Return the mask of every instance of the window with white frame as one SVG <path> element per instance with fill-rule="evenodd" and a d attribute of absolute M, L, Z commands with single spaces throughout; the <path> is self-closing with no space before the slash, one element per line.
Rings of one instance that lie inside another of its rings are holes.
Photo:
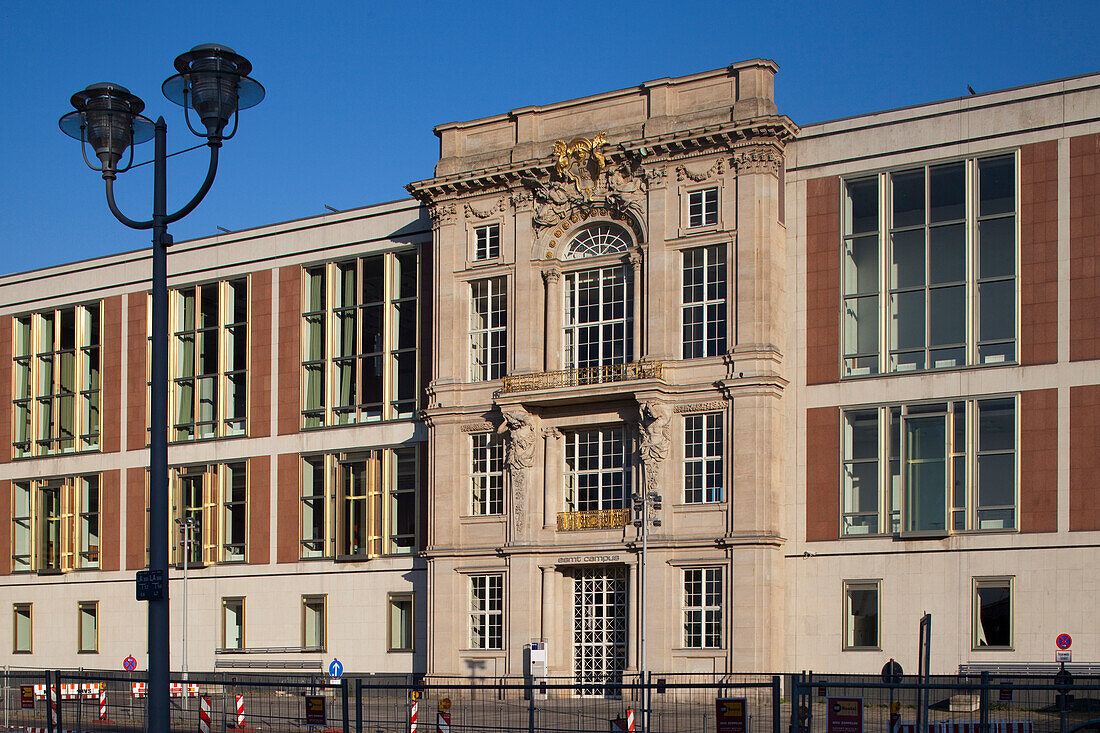
<path fill-rule="evenodd" d="M 565 464 L 564 489 L 565 511 L 598 511 L 625 508 L 631 491 L 630 446 L 623 428 L 605 427 L 596 429 L 563 431 L 565 446 Z"/>
<path fill-rule="evenodd" d="M 723 578 L 722 567 L 688 568 L 683 570 L 684 595 L 683 599 L 684 648 L 720 648 L 722 644 L 723 616 Z"/>
<path fill-rule="evenodd" d="M 722 355 L 726 350 L 726 276 L 725 247 L 721 245 L 685 249 L 682 254 L 683 262 L 682 314 L 683 328 L 683 359 Z"/>
<path fill-rule="evenodd" d="M 470 648 L 475 649 L 503 649 L 503 574 L 498 574 L 470 575 L 470 608 L 469 612 L 470 626 Z"/>
<path fill-rule="evenodd" d="M 470 356 L 471 378 L 474 382 L 498 379 L 505 375 L 507 350 L 507 294 L 506 277 L 494 277 L 471 282 L 470 337 Z"/>
<path fill-rule="evenodd" d="M 99 567 L 101 550 L 100 483 L 98 474 L 64 478 L 12 481 L 12 572 L 56 572 Z"/>
<path fill-rule="evenodd" d="M 29 654 L 33 652 L 32 603 L 18 603 L 13 605 L 13 643 L 12 650 L 13 654 Z"/>
<path fill-rule="evenodd" d="M 842 272 L 844 376 L 852 376 L 1014 362 L 1016 358 L 1017 166 L 1015 154 L 1007 154 L 915 167 L 845 181 L 843 188 L 843 257 Z"/>
<path fill-rule="evenodd" d="M 242 597 L 222 598 L 222 624 L 221 649 L 246 649 L 245 632 L 245 599 Z"/>
<path fill-rule="evenodd" d="M 78 603 L 78 653 L 98 653 L 98 601 L 83 601 Z"/>
<path fill-rule="evenodd" d="M 500 223 L 495 223 L 477 227 L 474 230 L 475 244 L 475 261 L 481 261 L 499 258 L 500 254 Z"/>
<path fill-rule="evenodd" d="M 1011 648 L 1013 644 L 1013 577 L 998 577 L 996 578 L 974 578 L 974 585 L 972 606 L 973 620 L 973 649 L 1000 648 L 1004 649 Z"/>
<path fill-rule="evenodd" d="M 630 248 L 632 240 L 624 228 L 620 225 L 608 222 L 597 222 L 583 227 L 572 238 L 566 249 L 563 259 L 567 260 L 626 252 Z"/>
<path fill-rule="evenodd" d="M 688 197 L 688 226 L 692 228 L 718 224 L 718 187 L 713 187 L 689 192 Z"/>
<path fill-rule="evenodd" d="M 489 433 L 476 433 L 471 435 L 472 455 L 471 478 L 471 514 L 476 516 L 485 515 L 503 515 L 504 479 L 504 452 L 502 443 Z"/>
<path fill-rule="evenodd" d="M 724 471 L 723 462 L 724 445 L 722 416 L 719 412 L 685 416 L 684 495 L 685 504 L 719 502 L 723 500 Z"/>
<path fill-rule="evenodd" d="M 170 472 L 173 502 L 173 518 L 182 521 L 191 520 L 190 546 L 185 548 L 187 537 L 186 533 L 177 533 L 178 542 L 172 545 L 172 562 L 181 564 L 186 560 L 190 564 L 207 564 L 245 562 L 247 554 L 248 487 L 246 462 L 174 467 Z"/>
<path fill-rule="evenodd" d="M 247 277 L 175 289 L 171 294 L 173 306 L 172 327 L 172 395 L 171 400 L 172 439 L 176 441 L 241 435 L 245 433 L 247 393 L 248 343 L 248 292 Z"/>
<path fill-rule="evenodd" d="M 564 338 L 564 364 L 567 369 L 594 367 L 631 362 L 633 355 L 633 299 L 631 279 L 626 265 L 616 265 L 590 270 L 566 273 L 564 277 L 565 301 Z"/>
<path fill-rule="evenodd" d="M 1014 396 L 845 410 L 842 422 L 842 536 L 900 533 L 946 534 L 951 532 L 1012 530 L 1017 528 L 1017 453 L 1016 400 Z"/>
<path fill-rule="evenodd" d="M 98 450 L 101 430 L 100 340 L 101 336 L 101 310 L 98 303 L 56 309 L 14 317 L 12 401 L 13 423 L 13 457 L 21 457 Z"/>
<path fill-rule="evenodd" d="M 879 632 L 879 591 L 880 581 L 875 580 L 867 581 L 844 581 L 843 587 L 844 601 L 844 650 L 880 649 Z"/>
<path fill-rule="evenodd" d="M 366 256 L 353 260 L 304 268 L 302 320 L 302 418 L 304 428 L 411 417 L 417 406 L 418 354 L 418 253 L 414 250 Z"/>
<path fill-rule="evenodd" d="M 415 552 L 417 538 L 417 488 L 419 484 L 419 471 L 416 447 L 306 456 L 302 458 L 300 497 L 300 557 L 304 559 L 328 557 L 371 557 Z"/>

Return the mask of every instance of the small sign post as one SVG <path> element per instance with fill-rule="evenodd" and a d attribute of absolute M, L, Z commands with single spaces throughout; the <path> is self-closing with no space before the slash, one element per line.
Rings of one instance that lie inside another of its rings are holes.
<path fill-rule="evenodd" d="M 747 702 L 746 698 L 716 698 L 716 707 L 717 733 L 746 733 L 747 729 L 746 720 L 746 714 Z"/>
<path fill-rule="evenodd" d="M 863 733 L 863 698 L 851 698 L 829 697 L 827 701 L 827 733 Z"/>

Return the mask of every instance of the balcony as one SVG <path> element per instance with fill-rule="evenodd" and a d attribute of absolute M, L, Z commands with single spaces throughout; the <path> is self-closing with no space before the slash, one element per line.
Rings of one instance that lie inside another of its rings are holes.
<path fill-rule="evenodd" d="M 605 384 L 648 379 L 663 379 L 663 362 L 642 360 L 634 362 L 529 374 L 504 376 L 502 392 L 506 394 L 557 388 Z"/>
<path fill-rule="evenodd" d="M 628 507 L 613 509 L 585 511 L 559 512 L 557 516 L 557 525 L 558 531 L 571 531 L 595 529 L 608 529 L 626 526 L 630 520 L 630 511 Z"/>

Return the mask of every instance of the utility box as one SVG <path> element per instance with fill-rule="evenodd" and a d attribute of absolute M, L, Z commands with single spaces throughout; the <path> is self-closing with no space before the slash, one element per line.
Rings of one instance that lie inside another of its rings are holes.
<path fill-rule="evenodd" d="M 529 659 L 529 675 L 535 688 L 533 693 L 537 697 L 545 699 L 548 695 L 547 684 L 547 656 L 546 641 L 531 641 Z"/>

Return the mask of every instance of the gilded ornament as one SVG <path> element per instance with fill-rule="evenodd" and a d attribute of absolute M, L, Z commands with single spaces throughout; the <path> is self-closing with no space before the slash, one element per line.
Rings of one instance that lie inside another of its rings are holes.
<path fill-rule="evenodd" d="M 552 251 L 547 250 L 549 251 L 546 251 L 545 256 L 547 259 L 552 259 L 553 255 Z"/>
<path fill-rule="evenodd" d="M 556 246 L 556 242 L 555 240 L 551 240 L 549 243 L 549 247 L 553 248 Z"/>
<path fill-rule="evenodd" d="M 600 132 L 591 141 L 580 136 L 567 143 L 563 140 L 556 141 L 554 145 L 555 169 L 559 179 L 574 184 L 578 192 L 588 200 L 598 181 L 600 175 L 606 166 L 605 158 L 599 149 L 606 143 L 605 133 Z"/>

